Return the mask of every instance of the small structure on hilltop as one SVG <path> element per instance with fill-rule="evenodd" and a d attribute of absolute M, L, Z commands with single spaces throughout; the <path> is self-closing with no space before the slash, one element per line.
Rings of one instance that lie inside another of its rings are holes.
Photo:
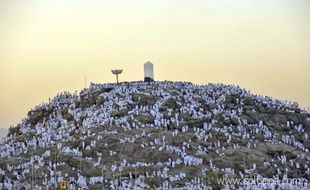
<path fill-rule="evenodd" d="M 122 73 L 123 70 L 119 69 L 114 69 L 116 70 L 111 70 L 112 74 L 116 75 L 116 79 L 117 85 L 119 83 L 118 76 L 118 75 Z"/>
<path fill-rule="evenodd" d="M 154 70 L 153 63 L 152 63 L 149 61 L 147 61 L 144 65 L 144 81 L 147 82 L 153 82 L 154 80 Z"/>

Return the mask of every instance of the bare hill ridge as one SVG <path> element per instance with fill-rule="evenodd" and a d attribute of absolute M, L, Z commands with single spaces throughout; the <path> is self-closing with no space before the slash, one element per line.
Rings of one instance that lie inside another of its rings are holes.
<path fill-rule="evenodd" d="M 214 178 L 227 177 L 244 178 L 260 176 L 273 179 L 296 178 L 304 181 L 299 187 L 307 185 L 310 178 L 309 159 L 310 141 L 308 137 L 310 128 L 310 115 L 307 111 L 300 109 L 296 103 L 290 103 L 266 97 L 254 95 L 244 89 L 238 87 L 219 84 L 209 84 L 204 86 L 181 82 L 134 82 L 115 84 L 92 84 L 77 94 L 63 93 L 59 94 L 48 103 L 37 106 L 15 127 L 9 129 L 9 133 L 0 146 L 0 188 L 14 189 L 35 187 L 43 189 L 55 187 L 55 181 L 69 181 L 71 189 L 83 188 L 96 189 L 121 187 L 125 189 L 163 188 L 204 189 L 208 187 L 225 187 L 214 183 Z M 267 184 L 271 187 L 276 184 Z"/>

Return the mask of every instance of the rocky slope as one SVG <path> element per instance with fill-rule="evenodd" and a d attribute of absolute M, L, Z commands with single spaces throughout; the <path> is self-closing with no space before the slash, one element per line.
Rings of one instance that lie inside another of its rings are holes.
<path fill-rule="evenodd" d="M 77 94 L 63 93 L 59 94 L 48 103 L 37 106 L 14 128 L 10 128 L 8 136 L 4 138 L 0 146 L 0 187 L 8 189 L 53 189 L 59 181 L 69 181 L 71 190 L 80 187 L 87 189 L 115 189 L 119 187 L 130 189 L 168 188 L 191 189 L 220 188 L 226 186 L 215 181 L 219 178 L 235 178 L 242 179 L 259 176 L 276 179 L 297 178 L 303 181 L 303 184 L 295 184 L 295 188 L 306 188 L 310 179 L 309 146 L 310 115 L 308 111 L 300 109 L 297 104 L 255 95 L 239 87 L 219 84 L 210 84 L 203 86 L 177 82 L 157 82 L 151 83 L 133 82 L 118 84 L 94 84 Z M 246 184 L 230 185 L 230 188 L 247 187 Z M 286 185 L 270 183 L 266 186 Z"/>

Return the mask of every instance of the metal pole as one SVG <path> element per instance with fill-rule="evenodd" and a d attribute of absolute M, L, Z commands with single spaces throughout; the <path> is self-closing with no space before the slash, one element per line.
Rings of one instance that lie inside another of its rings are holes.
<path fill-rule="evenodd" d="M 116 70 L 111 70 L 112 74 L 116 75 L 116 82 L 118 85 L 119 81 L 118 75 L 122 73 L 122 70 L 118 69 L 114 69 Z"/>

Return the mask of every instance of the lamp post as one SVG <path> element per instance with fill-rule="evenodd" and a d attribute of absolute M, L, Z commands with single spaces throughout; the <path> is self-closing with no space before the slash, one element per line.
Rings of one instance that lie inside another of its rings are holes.
<path fill-rule="evenodd" d="M 122 73 L 123 70 L 119 69 L 114 69 L 116 70 L 111 70 L 112 74 L 116 75 L 116 79 L 118 85 L 119 82 L 118 77 L 118 75 Z"/>

